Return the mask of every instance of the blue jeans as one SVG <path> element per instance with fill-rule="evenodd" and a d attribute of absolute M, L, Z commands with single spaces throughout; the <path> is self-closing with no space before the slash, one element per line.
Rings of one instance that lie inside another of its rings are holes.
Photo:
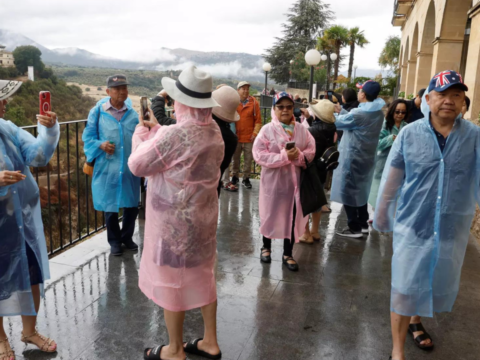
<path fill-rule="evenodd" d="M 120 229 L 119 221 L 118 217 L 118 213 L 110 212 L 105 212 L 105 216 L 107 231 L 107 235 L 110 246 L 115 245 L 120 245 L 123 243 L 132 241 L 133 233 L 134 235 L 135 225 L 136 219 L 139 211 L 137 207 L 132 208 L 123 208 L 123 216 L 122 229 Z"/>

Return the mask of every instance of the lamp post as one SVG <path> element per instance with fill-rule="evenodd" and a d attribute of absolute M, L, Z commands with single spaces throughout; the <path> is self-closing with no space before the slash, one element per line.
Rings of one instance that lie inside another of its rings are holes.
<path fill-rule="evenodd" d="M 330 86 L 329 81 L 329 77 L 331 70 L 331 63 L 329 60 L 328 65 L 328 69 L 327 86 L 327 91 L 328 91 Z M 333 53 L 331 54 L 330 55 L 330 59 L 333 63 L 334 62 L 336 61 L 338 57 L 337 54 Z"/>
<path fill-rule="evenodd" d="M 354 65 L 354 74 L 353 81 L 355 81 L 356 77 L 356 72 L 358 68 L 358 65 Z"/>
<path fill-rule="evenodd" d="M 267 89 L 268 73 L 269 72 L 271 71 L 271 67 L 272 68 L 270 63 L 267 62 L 263 64 L 263 69 L 265 72 L 265 95 L 269 94 L 268 93 Z"/>
<path fill-rule="evenodd" d="M 294 78 L 293 80 L 293 74 L 292 69 L 294 62 L 294 60 L 290 60 L 290 74 L 289 78 L 290 80 L 288 81 L 293 82 Z"/>
<path fill-rule="evenodd" d="M 313 101 L 312 100 L 313 94 L 314 69 L 314 66 L 318 65 L 321 59 L 321 54 L 315 49 L 310 49 L 305 55 L 305 60 L 307 64 L 311 67 L 310 71 L 310 75 L 309 96 L 309 102 Z"/>

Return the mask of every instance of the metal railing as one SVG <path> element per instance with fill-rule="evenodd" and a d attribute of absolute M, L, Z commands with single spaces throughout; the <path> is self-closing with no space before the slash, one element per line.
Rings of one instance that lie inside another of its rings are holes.
<path fill-rule="evenodd" d="M 85 160 L 81 135 L 88 120 L 78 120 L 59 123 L 60 127 L 60 139 L 54 156 L 46 167 L 38 168 L 33 168 L 33 174 L 40 189 L 40 197 L 48 254 L 52 255 L 96 233 L 105 228 L 105 217 L 103 213 L 94 210 L 90 193 L 91 179 L 83 173 L 83 167 Z M 22 127 L 37 137 L 37 125 Z"/>

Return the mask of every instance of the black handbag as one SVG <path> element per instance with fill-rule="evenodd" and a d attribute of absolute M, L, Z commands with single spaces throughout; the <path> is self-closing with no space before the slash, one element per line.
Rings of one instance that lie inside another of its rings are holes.
<path fill-rule="evenodd" d="M 314 161 L 309 163 L 305 157 L 306 168 L 301 170 L 300 187 L 300 198 L 303 214 L 304 217 L 312 213 L 319 211 L 322 207 L 328 203 L 320 180 L 317 167 Z"/>
<path fill-rule="evenodd" d="M 339 161 L 339 156 L 340 154 L 335 146 L 331 146 L 333 147 L 328 148 L 317 161 L 317 165 L 320 171 L 325 172 L 331 171 L 335 170 L 338 166 L 339 164 L 338 159 Z"/>

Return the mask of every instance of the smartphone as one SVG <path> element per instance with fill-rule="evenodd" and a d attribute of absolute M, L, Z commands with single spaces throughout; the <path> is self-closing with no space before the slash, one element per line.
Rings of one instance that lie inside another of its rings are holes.
<path fill-rule="evenodd" d="M 41 91 L 39 94 L 39 114 L 42 115 L 47 115 L 47 112 L 51 111 L 51 95 L 49 91 Z"/>
<path fill-rule="evenodd" d="M 327 92 L 328 100 L 332 101 L 333 97 L 333 91 L 329 91 Z"/>
<path fill-rule="evenodd" d="M 294 148 L 295 148 L 296 143 L 294 142 L 287 142 L 285 148 L 286 150 L 290 150 Z"/>
<path fill-rule="evenodd" d="M 166 103 L 168 107 L 171 107 L 173 104 L 173 100 L 168 94 L 166 97 Z"/>
<path fill-rule="evenodd" d="M 140 101 L 141 107 L 141 111 L 143 115 L 143 119 L 147 121 L 149 121 L 150 120 L 149 115 L 148 102 L 148 98 L 146 97 L 141 97 Z"/>

